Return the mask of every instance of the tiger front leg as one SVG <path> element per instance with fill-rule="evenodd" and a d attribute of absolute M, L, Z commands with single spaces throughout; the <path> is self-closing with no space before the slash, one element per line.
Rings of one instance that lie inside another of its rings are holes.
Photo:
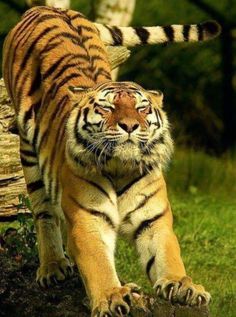
<path fill-rule="evenodd" d="M 67 277 L 71 276 L 73 272 L 72 266 L 64 254 L 61 231 L 61 225 L 63 220 L 51 204 L 46 192 L 38 164 L 37 157 L 32 146 L 26 141 L 21 139 L 20 148 L 21 160 L 31 204 L 36 230 L 40 265 L 37 271 L 36 279 L 39 285 L 43 287 L 49 286 L 63 280 Z"/>
<path fill-rule="evenodd" d="M 67 170 L 66 177 L 68 186 L 64 184 L 62 199 L 62 207 L 67 220 L 68 236 L 68 250 L 74 261 L 77 265 L 83 280 L 90 302 L 93 317 L 126 316 L 129 312 L 132 299 L 132 292 L 136 291 L 136 286 L 132 284 L 122 286 L 118 278 L 115 267 L 114 254 L 117 231 L 119 223 L 119 216 L 117 210 L 115 192 L 105 183 L 99 182 L 99 177 L 95 177 L 91 180 L 71 175 Z"/>
<path fill-rule="evenodd" d="M 194 284 L 191 278 L 187 276 L 185 270 L 181 256 L 178 241 L 172 229 L 171 222 L 171 212 L 168 206 L 160 218 L 148 223 L 147 227 L 144 226 L 140 231 L 136 233 L 135 239 L 136 245 L 147 274 L 153 285 L 157 296 L 172 302 L 177 302 L 183 305 L 197 306 L 208 305 L 210 301 L 210 294 L 206 292 L 203 286 Z"/>
<path fill-rule="evenodd" d="M 122 231 L 128 234 L 135 243 L 138 252 L 140 256 L 142 265 L 155 290 L 157 296 L 170 301 L 192 306 L 197 305 L 208 305 L 210 301 L 210 294 L 206 292 L 203 286 L 194 284 L 190 277 L 186 276 L 186 272 L 181 258 L 179 244 L 172 228 L 172 215 L 165 188 L 164 179 L 159 179 L 154 187 L 155 182 L 148 188 L 146 188 L 146 193 L 137 191 L 136 197 L 132 200 L 135 202 L 131 209 L 123 218 Z M 126 198 L 124 197 L 120 203 L 124 205 Z"/>

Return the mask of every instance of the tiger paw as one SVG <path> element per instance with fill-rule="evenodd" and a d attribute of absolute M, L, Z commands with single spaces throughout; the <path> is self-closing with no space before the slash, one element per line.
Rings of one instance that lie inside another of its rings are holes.
<path fill-rule="evenodd" d="M 130 312 L 130 308 L 133 302 L 135 295 L 137 295 L 140 289 L 136 284 L 130 283 L 123 286 L 111 289 L 112 290 L 108 293 L 104 299 L 100 301 L 96 307 L 92 312 L 92 317 L 117 317 L 128 316 L 129 312 Z"/>
<path fill-rule="evenodd" d="M 67 258 L 63 258 L 57 261 L 50 262 L 47 264 L 43 264 L 38 268 L 36 278 L 37 283 L 42 287 L 49 287 L 49 286 L 57 284 L 59 282 L 64 280 L 68 277 L 72 276 L 73 274 L 73 269 L 69 262 Z"/>
<path fill-rule="evenodd" d="M 169 280 L 164 278 L 160 279 L 155 283 L 154 288 L 156 291 L 156 295 L 161 298 L 168 300 L 174 303 L 179 303 L 183 305 L 196 306 L 206 306 L 210 303 L 211 297 L 209 293 L 205 291 L 204 287 L 201 285 L 197 285 L 192 283 L 192 279 L 186 276 L 185 277 L 178 279 Z"/>

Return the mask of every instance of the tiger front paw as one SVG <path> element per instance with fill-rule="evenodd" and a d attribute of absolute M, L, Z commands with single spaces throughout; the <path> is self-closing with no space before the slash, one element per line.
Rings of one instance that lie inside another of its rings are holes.
<path fill-rule="evenodd" d="M 47 263 L 48 264 L 41 264 L 37 271 L 36 280 L 38 284 L 42 287 L 48 287 L 64 280 L 68 277 L 71 277 L 73 274 L 73 269 L 70 263 L 67 258 L 63 258 L 59 260 Z"/>
<path fill-rule="evenodd" d="M 130 283 L 123 286 L 115 288 L 108 292 L 105 298 L 99 302 L 95 309 L 92 312 L 92 317 L 115 317 L 128 316 L 129 312 L 130 312 L 130 308 L 133 302 L 134 296 L 138 293 L 140 289 L 136 284 Z"/>
<path fill-rule="evenodd" d="M 160 279 L 155 283 L 154 288 L 156 291 L 156 295 L 161 298 L 168 300 L 174 303 L 179 303 L 183 305 L 196 306 L 206 306 L 210 303 L 211 297 L 209 293 L 205 291 L 204 286 L 200 285 L 193 284 L 191 278 L 187 276 L 178 279 L 174 279 L 170 280 L 165 278 Z"/>

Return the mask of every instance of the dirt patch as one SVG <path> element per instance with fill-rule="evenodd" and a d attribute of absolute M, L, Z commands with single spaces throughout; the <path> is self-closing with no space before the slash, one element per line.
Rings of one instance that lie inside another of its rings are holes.
<path fill-rule="evenodd" d="M 35 275 L 38 264 L 35 262 L 20 264 L 16 262 L 15 263 L 5 255 L 1 254 L 0 257 L 0 308 L 0 316 L 3 317 L 55 317 L 85 317 L 90 316 L 89 310 L 83 302 L 86 295 L 81 281 L 77 273 L 73 278 L 64 282 L 49 289 L 41 289 L 35 281 Z"/>

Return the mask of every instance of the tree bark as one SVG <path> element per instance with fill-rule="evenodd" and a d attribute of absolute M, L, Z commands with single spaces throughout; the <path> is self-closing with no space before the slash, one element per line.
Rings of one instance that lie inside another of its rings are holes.
<path fill-rule="evenodd" d="M 12 134 L 10 131 L 14 130 L 15 124 L 15 120 L 14 111 L 12 107 L 4 85 L 3 80 L 0 80 L 0 217 L 6 217 L 14 215 L 18 212 L 19 202 L 18 196 L 21 194 L 26 194 L 26 190 L 24 178 L 19 155 L 19 139 L 18 135 Z"/>
<path fill-rule="evenodd" d="M 93 21 L 95 18 L 96 22 L 106 24 L 120 26 L 128 26 L 130 23 L 132 19 L 133 13 L 135 8 L 135 4 L 136 0 L 94 0 L 93 3 Z M 117 79 L 119 69 L 117 68 L 112 71 L 112 79 L 115 80 Z"/>
<path fill-rule="evenodd" d="M 27 5 L 30 7 L 37 6 L 42 5 L 40 6 L 45 5 L 50 6 L 63 9 L 69 9 L 70 7 L 70 0 L 26 0 Z"/>

